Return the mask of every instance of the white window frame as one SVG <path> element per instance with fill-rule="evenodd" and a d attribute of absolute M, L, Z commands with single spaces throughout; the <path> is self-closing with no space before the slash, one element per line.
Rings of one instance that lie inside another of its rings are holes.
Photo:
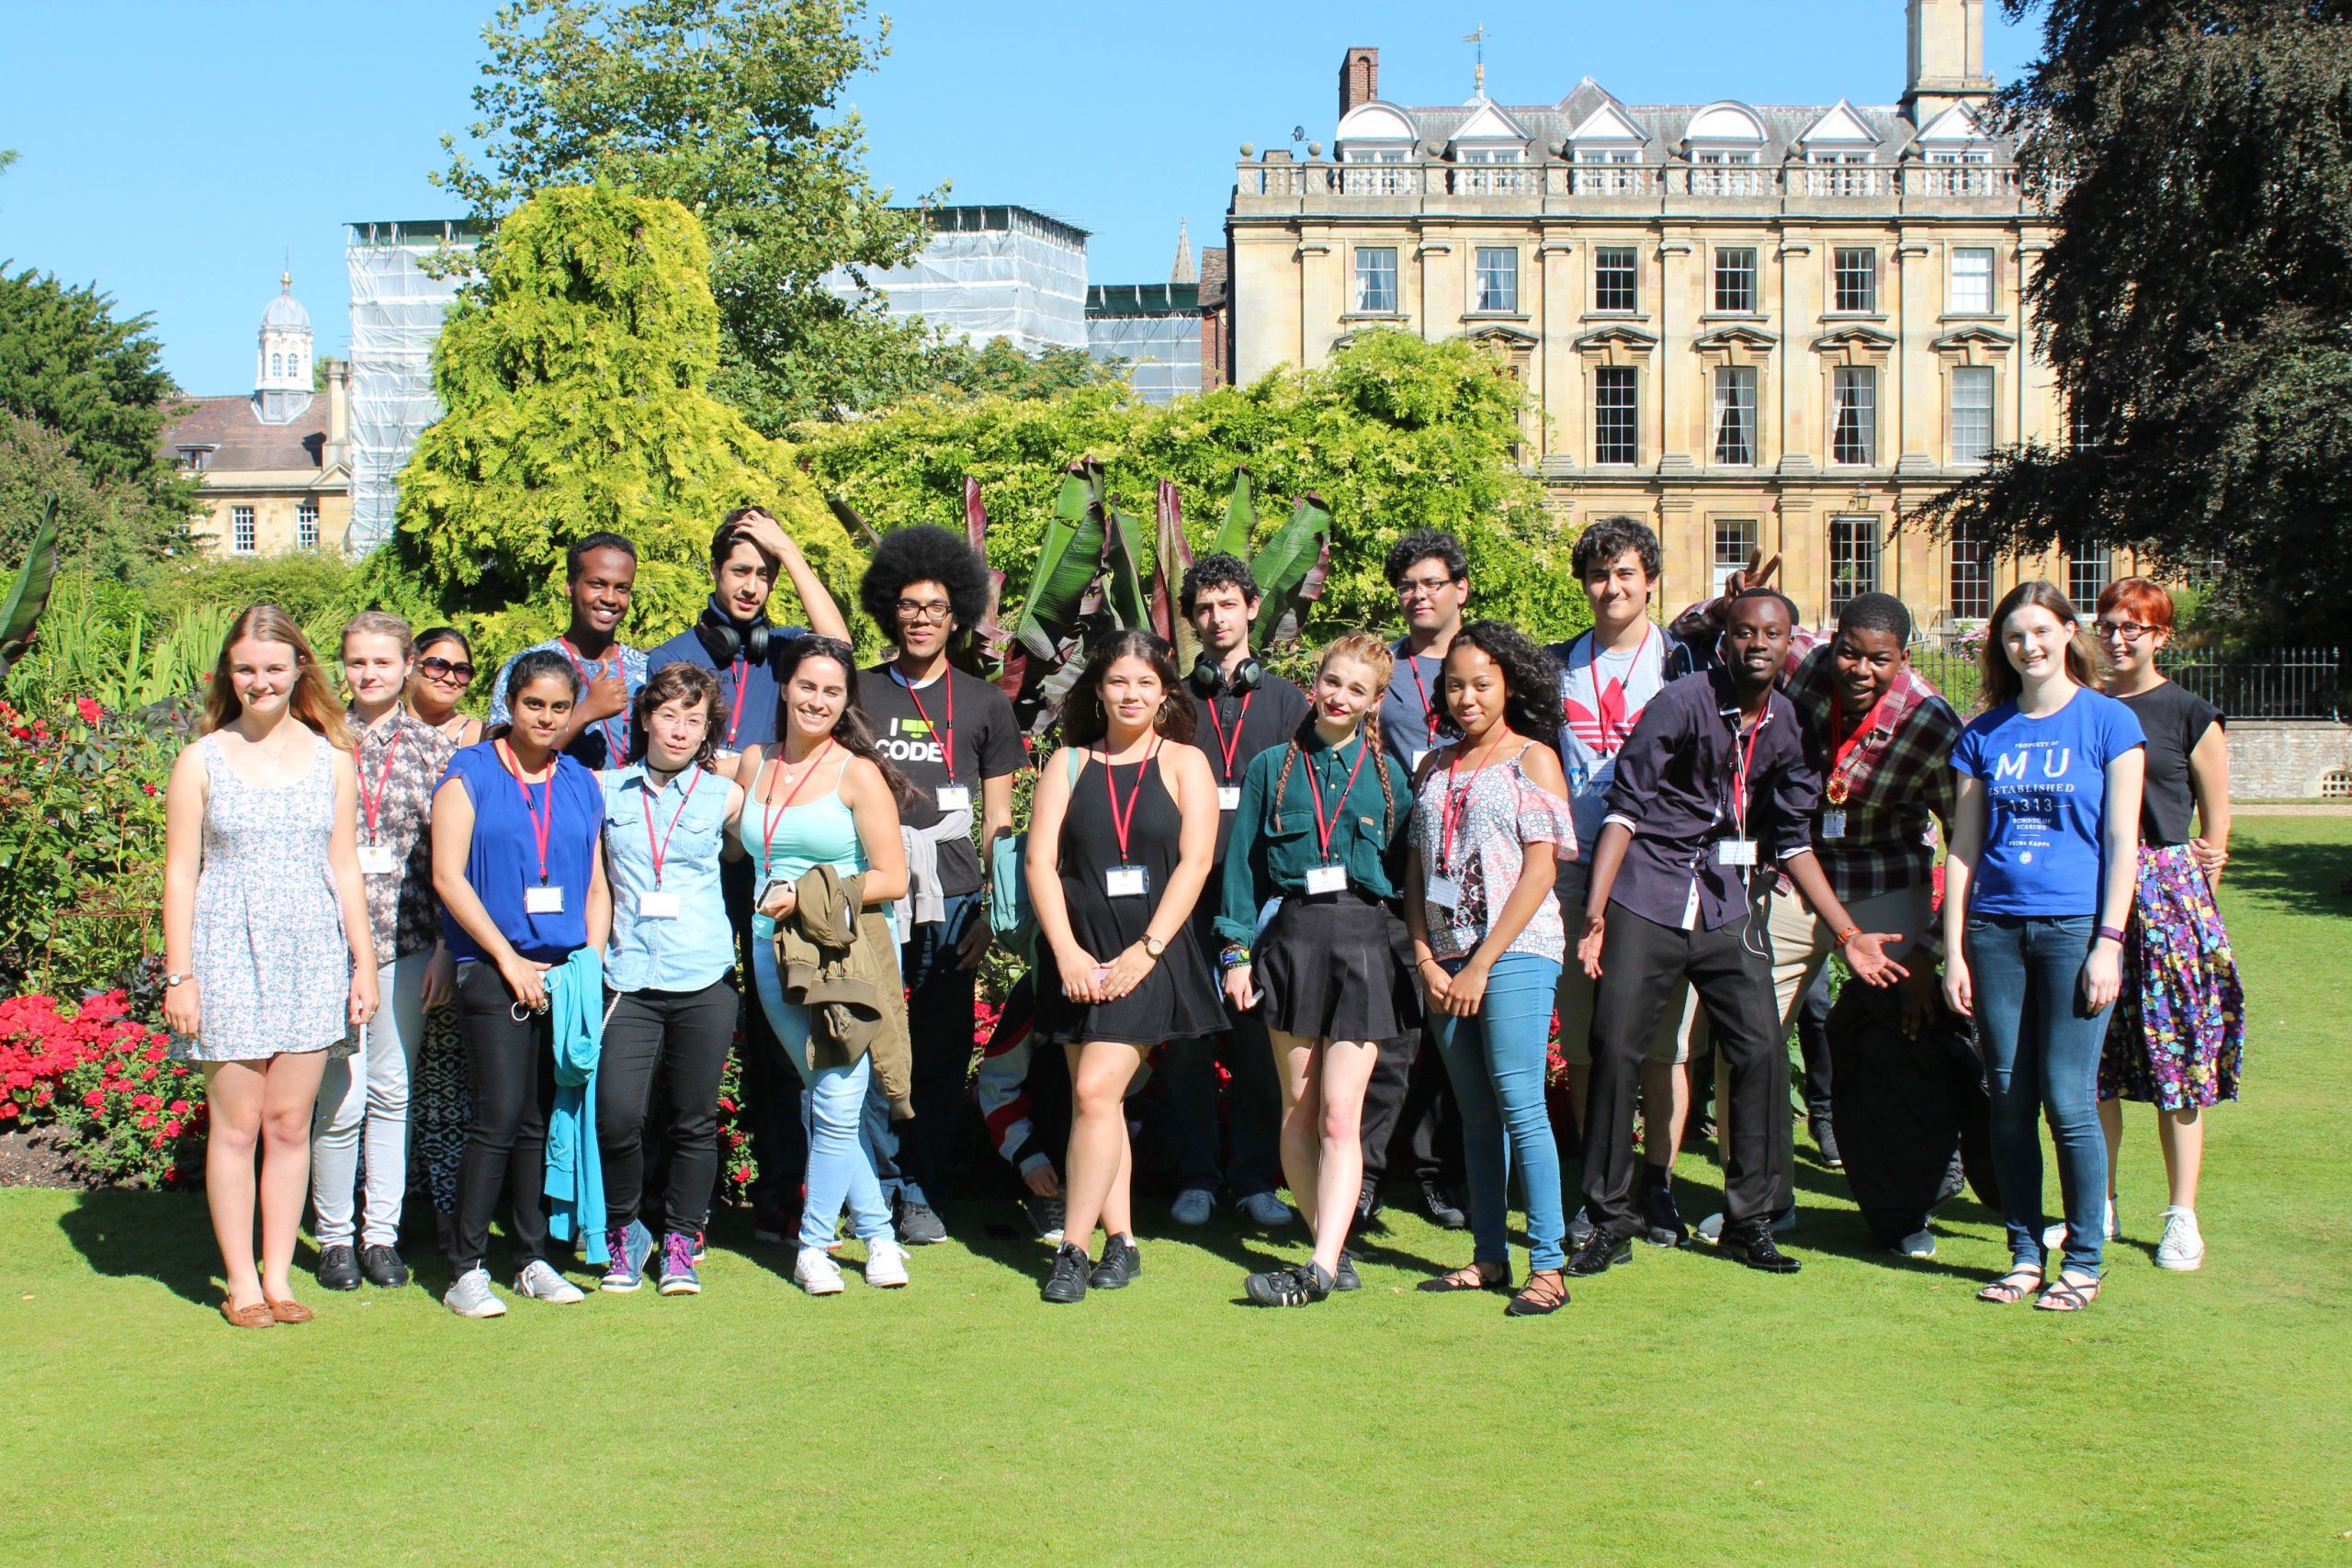
<path fill-rule="evenodd" d="M 1951 249 L 1947 298 L 1947 312 L 1955 315 L 1987 315 L 1996 314 L 1995 260 L 1994 248 L 1987 246 L 1956 246 Z"/>
<path fill-rule="evenodd" d="M 238 505 L 231 507 L 231 550 L 232 554 L 250 555 L 257 552 L 257 535 L 256 508 L 249 505 Z"/>
<path fill-rule="evenodd" d="M 1605 195 L 1636 195 L 1645 188 L 1645 172 L 1639 167 L 1639 152 L 1635 148 L 1589 147 L 1575 149 L 1572 176 L 1574 190 L 1578 194 Z"/>
<path fill-rule="evenodd" d="M 1476 312 L 1491 314 L 1515 314 L 1519 312 L 1519 248 L 1515 246 L 1478 246 L 1474 248 L 1474 308 Z"/>
<path fill-rule="evenodd" d="M 1753 467 L 1758 460 L 1758 369 L 1751 366 L 1719 366 L 1713 370 L 1712 392 L 1713 420 L 1713 461 L 1719 466 Z"/>
<path fill-rule="evenodd" d="M 1877 377 L 1876 367 L 1833 367 L 1830 463 L 1839 467 L 1875 467 L 1877 457 Z"/>
<path fill-rule="evenodd" d="M 1875 246 L 1832 246 L 1831 302 L 1832 312 L 1841 314 L 1876 314 L 1878 310 L 1877 281 L 1877 252 Z M 1859 276 L 1862 303 L 1857 305 L 1847 302 L 1846 279 Z M 1841 257 L 1857 256 L 1862 258 L 1859 270 L 1841 265 Z"/>
<path fill-rule="evenodd" d="M 1760 248 L 1753 245 L 1727 245 L 1713 248 L 1710 296 L 1714 312 L 1748 315 L 1757 314 L 1761 295 Z M 1725 303 L 1725 285 L 1727 280 L 1735 280 L 1745 275 L 1745 303 Z M 1725 257 L 1745 256 L 1745 265 L 1726 268 Z"/>
<path fill-rule="evenodd" d="M 1984 541 L 1966 524 L 1955 524 L 1947 542 L 1947 593 L 1949 613 L 1953 618 L 1980 620 L 1989 617 L 1993 602 L 1991 558 Z"/>
<path fill-rule="evenodd" d="M 317 502 L 306 499 L 298 502 L 296 515 L 296 536 L 298 547 L 307 550 L 317 549 L 320 540 L 320 510 Z"/>
<path fill-rule="evenodd" d="M 2076 538 L 2068 542 L 2066 551 L 2068 596 L 2075 604 L 2079 613 L 2087 618 L 2098 597 L 2114 579 L 2113 547 L 2106 544 Z"/>
<path fill-rule="evenodd" d="M 1596 466 L 1632 466 L 1639 463 L 1640 402 L 1638 368 L 1634 367 L 1599 367 L 1594 370 L 1593 459 Z M 1622 386 L 1627 394 L 1622 397 L 1612 389 Z"/>
<path fill-rule="evenodd" d="M 1866 152 L 1810 152 L 1807 155 L 1807 193 L 1816 196 L 1869 197 L 1881 195 L 1880 168 L 1872 164 L 1872 155 Z"/>
<path fill-rule="evenodd" d="M 1342 153 L 1341 194 L 1383 196 L 1412 194 L 1414 187 L 1414 171 L 1405 166 L 1409 162 L 1410 149 L 1403 146 L 1363 145 L 1348 147 Z"/>
<path fill-rule="evenodd" d="M 1995 372 L 1992 367 L 1956 366 L 1951 370 L 1948 395 L 1948 443 L 1951 461 L 1956 464 L 1981 464 L 1995 445 Z"/>
<path fill-rule="evenodd" d="M 1827 618 L 1832 622 L 1852 598 L 1880 590 L 1883 545 L 1880 518 L 1871 514 L 1839 514 L 1830 519 Z"/>
<path fill-rule="evenodd" d="M 1594 310 L 1599 312 L 1630 314 L 1637 313 L 1640 307 L 1639 269 L 1639 251 L 1637 246 L 1611 244 L 1594 246 Z M 1605 303 L 1602 297 L 1604 272 L 1613 273 L 1619 269 L 1604 266 L 1604 258 L 1623 254 L 1627 260 L 1627 265 L 1623 270 L 1628 281 L 1626 303 L 1619 305 Z"/>
<path fill-rule="evenodd" d="M 1713 523 L 1711 577 L 1713 593 L 1719 598 L 1726 592 L 1728 580 L 1733 573 L 1745 570 L 1758 546 L 1759 535 L 1759 519 L 1751 518 L 1718 518 Z"/>
<path fill-rule="evenodd" d="M 1354 310 L 1352 313 L 1367 315 L 1392 315 L 1401 313 L 1398 246 L 1353 246 L 1351 267 Z M 1386 303 L 1378 303 L 1373 288 L 1385 269 Z M 1385 256 L 1385 267 L 1372 258 Z"/>

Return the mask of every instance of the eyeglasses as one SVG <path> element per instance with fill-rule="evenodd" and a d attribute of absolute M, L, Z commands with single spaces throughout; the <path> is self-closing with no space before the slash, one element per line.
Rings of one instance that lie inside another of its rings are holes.
<path fill-rule="evenodd" d="M 1423 578 L 1407 577 L 1398 582 L 1396 590 L 1400 598 L 1408 598 L 1419 595 L 1432 597 L 1462 580 L 1450 576 L 1434 578 Z"/>
<path fill-rule="evenodd" d="M 930 622 L 945 623 L 951 616 L 951 605 L 946 602 L 921 602 L 906 599 L 897 601 L 895 608 L 901 624 L 915 622 Z"/>
<path fill-rule="evenodd" d="M 2134 622 L 2109 622 L 2102 620 L 2095 623 L 2095 635 L 2102 640 L 2121 640 L 2127 643 L 2136 642 L 2158 628 Z"/>
<path fill-rule="evenodd" d="M 442 682 L 455 682 L 460 685 L 469 683 L 476 674 L 476 668 L 469 663 L 450 661 L 436 656 L 428 656 L 417 661 L 419 670 L 428 679 Z"/>

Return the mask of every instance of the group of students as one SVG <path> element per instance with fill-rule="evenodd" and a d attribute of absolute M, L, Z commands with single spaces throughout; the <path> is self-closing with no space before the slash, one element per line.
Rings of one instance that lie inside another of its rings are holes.
<path fill-rule="evenodd" d="M 2098 1293 L 2121 1097 L 2156 1103 L 2172 1188 L 2158 1264 L 2194 1269 L 2202 1109 L 2236 1096 L 2243 1031 L 2236 975 L 2213 896 L 2227 855 L 2226 752 L 2219 714 L 2156 671 L 2172 607 L 2159 585 L 2126 579 L 2100 597 L 2095 642 L 2064 596 L 2035 581 L 2006 595 L 1987 628 L 1984 713 L 1966 724 L 1908 663 L 1909 615 L 1888 595 L 1861 595 L 1818 637 L 1754 570 L 1665 628 L 1650 619 L 1659 542 L 1633 519 L 1596 522 L 1574 546 L 1593 628 L 1547 649 L 1498 620 L 1468 620 L 1469 563 L 1450 535 L 1410 532 L 1386 558 L 1406 635 L 1344 634 L 1320 649 L 1306 691 L 1264 668 L 1250 642 L 1261 590 L 1230 555 L 1193 562 L 1180 591 L 1198 661 L 1139 630 L 1098 638 L 1057 709 L 1059 749 L 1037 760 L 1026 839 L 1013 840 L 1013 782 L 1030 757 L 1007 697 L 949 660 L 989 609 L 986 564 L 955 534 L 918 525 L 883 538 L 857 596 L 894 651 L 860 670 L 834 601 L 772 518 L 747 508 L 713 537 L 711 600 L 694 627 L 649 652 L 621 644 L 637 562 L 626 538 L 594 534 L 570 551 L 571 626 L 498 670 L 484 729 L 457 711 L 475 671 L 463 637 L 369 612 L 344 632 L 345 708 L 293 623 L 266 604 L 238 618 L 169 791 L 165 1010 L 180 1052 L 205 1064 L 213 1117 L 206 1181 L 236 1325 L 304 1321 L 288 1273 L 307 1197 L 327 1288 L 406 1283 L 396 1240 L 412 1145 L 422 1154 L 461 1316 L 503 1314 L 486 1262 L 502 1201 L 516 1295 L 577 1303 L 555 1250 L 576 1246 L 608 1290 L 694 1293 L 714 1185 L 721 1073 L 740 1040 L 759 1238 L 797 1244 L 793 1279 L 812 1295 L 840 1293 L 842 1229 L 862 1242 L 868 1285 L 906 1285 L 910 1247 L 942 1240 L 971 1067 L 976 975 L 998 913 L 1024 905 L 1035 936 L 1020 1053 L 990 1042 L 978 1093 L 991 1125 L 1029 1125 L 1019 1082 L 1055 1048 L 1067 1075 L 1068 1139 L 1001 1136 L 1054 1254 L 1041 1294 L 1065 1303 L 1138 1276 L 1130 1096 L 1156 1062 L 1177 1117 L 1180 1224 L 1205 1223 L 1220 1179 L 1259 1224 L 1306 1222 L 1306 1256 L 1244 1279 L 1252 1303 L 1304 1306 L 1360 1286 L 1354 1253 L 1392 1135 L 1431 1152 L 1458 1125 L 1472 1257 L 1420 1289 L 1503 1292 L 1510 1315 L 1547 1315 L 1645 1241 L 1688 1243 L 1671 1184 L 1702 1040 L 1717 1059 L 1725 1203 L 1697 1234 L 1757 1269 L 1796 1272 L 1776 1238 L 1795 1216 L 1786 1037 L 1833 953 L 1915 1034 L 1973 1019 L 1990 1104 L 1991 1168 L 2015 1264 L 1981 1298 L 2078 1311 Z M 1571 1216 L 1545 1092 L 1555 1012 L 1582 1139 L 1581 1204 Z M 2058 1148 L 2064 1223 L 2043 1230 L 2041 1121 Z M 1514 1281 L 1505 1218 L 1514 1175 L 1526 1211 L 1526 1275 Z M 769 620 L 780 574 L 799 594 L 806 629 Z M 1890 1243 L 1931 1256 L 1928 1202 Z M 1933 910 L 1936 830 L 1949 849 L 1940 920 Z M 1215 1062 L 1232 1067 L 1223 1161 Z"/>

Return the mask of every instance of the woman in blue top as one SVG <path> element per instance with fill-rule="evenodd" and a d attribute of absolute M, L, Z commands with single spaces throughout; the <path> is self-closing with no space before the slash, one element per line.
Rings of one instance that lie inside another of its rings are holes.
<path fill-rule="evenodd" d="M 2036 1304 L 2046 1311 L 2078 1311 L 2099 1291 L 2107 1173 L 2095 1091 L 2108 1010 L 2120 991 L 2123 929 L 2132 908 L 2144 760 L 2143 729 L 2129 707 L 2098 691 L 2099 663 L 2072 604 L 2051 583 L 2031 581 L 2009 592 L 1994 613 L 1984 655 L 1983 686 L 1990 709 L 1968 725 L 1951 756 L 1960 778 L 1943 906 L 1948 1005 L 1979 1021 L 1992 1096 L 1992 1146 L 2013 1263 L 1978 1299 L 2011 1304 L 2044 1283 L 2040 1115 L 2046 1109 L 2058 1154 L 2067 1231 L 2063 1265 Z"/>
<path fill-rule="evenodd" d="M 780 739 L 772 746 L 752 746 L 743 754 L 737 775 L 751 782 L 740 822 L 741 840 L 757 867 L 752 961 L 759 999 L 778 1041 L 808 1082 L 808 1156 L 794 1280 L 812 1295 L 833 1295 L 844 1289 L 841 1271 L 830 1255 L 844 1208 L 868 1251 L 863 1275 L 869 1286 L 896 1287 L 907 1284 L 906 1252 L 896 1236 L 869 1147 L 860 1134 L 874 1063 L 871 1052 L 811 1073 L 807 1047 L 811 1026 L 808 1010 L 785 997 L 774 951 L 776 924 L 794 911 L 798 879 L 821 863 L 861 879 L 861 904 L 870 912 L 906 897 L 908 879 L 899 812 L 906 784 L 879 755 L 858 699 L 854 652 L 845 642 L 812 636 L 797 639 L 778 660 Z"/>
<path fill-rule="evenodd" d="M 546 1135 L 557 1089 L 546 974 L 609 924 L 609 898 L 597 843 L 604 819 L 604 797 L 592 771 L 557 750 L 580 691 L 579 677 L 561 652 L 535 649 L 513 661 L 503 694 L 511 723 L 491 739 L 456 751 L 433 802 L 433 885 L 442 905 L 445 942 L 458 963 L 458 996 L 466 1039 L 471 1106 L 449 1252 L 456 1278 L 444 1302 L 461 1316 L 492 1317 L 504 1314 L 484 1266 L 491 1219 L 504 1188 L 512 1202 L 509 1235 L 521 1295 L 556 1303 L 577 1303 L 583 1295 L 547 1261 Z"/>
<path fill-rule="evenodd" d="M 638 1290 L 654 1236 L 641 1217 L 645 1134 L 658 1079 L 664 1090 L 668 1159 L 658 1287 L 663 1295 L 699 1293 L 695 1257 L 718 1170 L 718 1100 L 741 1002 L 732 984 L 732 937 L 720 885 L 720 860 L 743 858 L 733 835 L 745 795 L 741 785 L 710 769 L 722 732 L 720 686 L 710 671 L 684 661 L 657 668 L 634 699 L 628 763 L 598 775 L 604 793 L 604 864 L 612 893 L 610 934 L 605 945 L 604 976 L 609 999 L 597 1072 L 597 1146 L 603 1170 L 610 1263 L 601 1288 L 616 1292 Z"/>

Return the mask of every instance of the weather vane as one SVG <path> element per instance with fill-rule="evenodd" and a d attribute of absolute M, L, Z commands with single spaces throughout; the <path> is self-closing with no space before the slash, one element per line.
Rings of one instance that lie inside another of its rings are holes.
<path fill-rule="evenodd" d="M 1484 81 L 1484 27 L 1482 21 L 1473 33 L 1463 37 L 1462 41 L 1473 43 L 1476 47 L 1475 85 L 1475 96 L 1481 100 L 1485 98 Z"/>

